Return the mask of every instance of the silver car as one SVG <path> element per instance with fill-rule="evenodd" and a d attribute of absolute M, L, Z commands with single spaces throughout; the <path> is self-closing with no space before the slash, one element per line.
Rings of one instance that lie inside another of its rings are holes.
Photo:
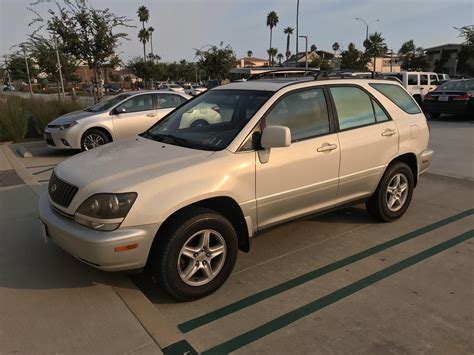
<path fill-rule="evenodd" d="M 83 110 L 70 113 L 61 116 L 49 123 L 44 131 L 44 137 L 48 145 L 55 147 L 88 150 L 110 142 L 133 136 L 145 131 L 174 109 L 190 99 L 189 95 L 167 91 L 145 91 L 143 92 L 134 92 L 122 93 Z"/>

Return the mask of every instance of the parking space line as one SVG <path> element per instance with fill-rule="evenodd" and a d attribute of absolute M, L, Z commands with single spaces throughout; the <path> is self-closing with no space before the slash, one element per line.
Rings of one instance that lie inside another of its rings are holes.
<path fill-rule="evenodd" d="M 451 223 L 474 214 L 474 208 L 441 220 L 375 246 L 307 273 L 252 295 L 208 313 L 177 325 L 181 332 L 186 333 L 238 311 L 281 293 L 315 279 L 353 263 L 390 248 L 420 236 Z"/>
<path fill-rule="evenodd" d="M 50 168 L 43 170 L 42 170 L 38 172 L 33 173 L 32 175 L 36 175 L 49 171 L 54 169 L 54 167 L 50 167 Z"/>
<path fill-rule="evenodd" d="M 205 351 L 202 353 L 203 355 L 220 354 L 227 354 L 249 344 L 294 322 L 328 306 L 396 273 L 408 268 L 420 262 L 444 251 L 468 240 L 474 237 L 474 229 L 464 233 L 419 253 L 372 274 L 351 284 L 337 290 L 310 303 L 298 308 L 249 331 Z"/>
<path fill-rule="evenodd" d="M 48 165 L 32 166 L 27 166 L 24 168 L 29 169 L 42 168 L 56 166 L 56 164 L 48 164 Z"/>

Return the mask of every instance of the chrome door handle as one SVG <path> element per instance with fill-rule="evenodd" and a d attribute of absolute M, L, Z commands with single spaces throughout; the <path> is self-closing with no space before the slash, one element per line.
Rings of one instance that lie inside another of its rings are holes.
<path fill-rule="evenodd" d="M 158 115 L 155 113 L 151 113 L 146 115 L 148 117 L 155 117 Z"/>
<path fill-rule="evenodd" d="M 386 129 L 385 131 L 380 134 L 385 137 L 389 137 L 395 135 L 396 133 L 396 131 L 391 129 Z"/>
<path fill-rule="evenodd" d="M 335 144 L 324 143 L 323 145 L 318 148 L 317 149 L 318 152 L 328 152 L 337 149 L 337 145 Z"/>

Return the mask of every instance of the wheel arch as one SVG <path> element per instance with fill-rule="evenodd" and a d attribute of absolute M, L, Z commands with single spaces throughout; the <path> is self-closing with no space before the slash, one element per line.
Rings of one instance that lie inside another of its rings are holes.
<path fill-rule="evenodd" d="M 250 251 L 250 239 L 248 227 L 241 208 L 233 198 L 226 196 L 220 196 L 218 197 L 213 197 L 194 202 L 175 211 L 165 219 L 165 220 L 160 226 L 155 236 L 150 250 L 157 246 L 160 240 L 159 236 L 166 228 L 178 215 L 191 208 L 200 207 L 208 208 L 221 214 L 229 220 L 234 227 L 237 233 L 239 250 L 246 252 Z"/>
<path fill-rule="evenodd" d="M 101 131 L 107 135 L 111 143 L 114 140 L 112 134 L 106 127 L 100 126 L 90 126 L 92 127 L 88 127 L 83 133 L 80 138 L 80 144 L 82 148 L 82 141 L 87 132 L 91 131 L 92 130 L 97 130 Z"/>
<path fill-rule="evenodd" d="M 405 153 L 403 154 L 398 156 L 392 159 L 392 160 L 385 170 L 385 171 L 392 165 L 397 162 L 402 162 L 408 165 L 413 174 L 414 180 L 414 187 L 416 187 L 418 180 L 418 167 L 417 158 L 415 154 L 413 153 Z"/>

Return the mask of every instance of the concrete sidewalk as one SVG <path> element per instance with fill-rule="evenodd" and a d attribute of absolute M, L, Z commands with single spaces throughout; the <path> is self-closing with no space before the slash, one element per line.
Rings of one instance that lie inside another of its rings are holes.
<path fill-rule="evenodd" d="M 0 188 L 0 286 L 0 354 L 19 353 L 68 353 L 107 354 L 116 353 L 137 354 L 141 353 L 158 354 L 162 353 L 154 338 L 143 326 L 124 301 L 122 295 L 125 291 L 146 308 L 148 301 L 124 275 L 103 273 L 95 270 L 77 261 L 51 243 L 45 244 L 37 221 L 37 203 L 39 193 L 47 187 L 36 184 L 23 184 Z M 0 172 L 10 171 L 16 164 L 5 151 L 6 145 L 0 145 Z"/>

